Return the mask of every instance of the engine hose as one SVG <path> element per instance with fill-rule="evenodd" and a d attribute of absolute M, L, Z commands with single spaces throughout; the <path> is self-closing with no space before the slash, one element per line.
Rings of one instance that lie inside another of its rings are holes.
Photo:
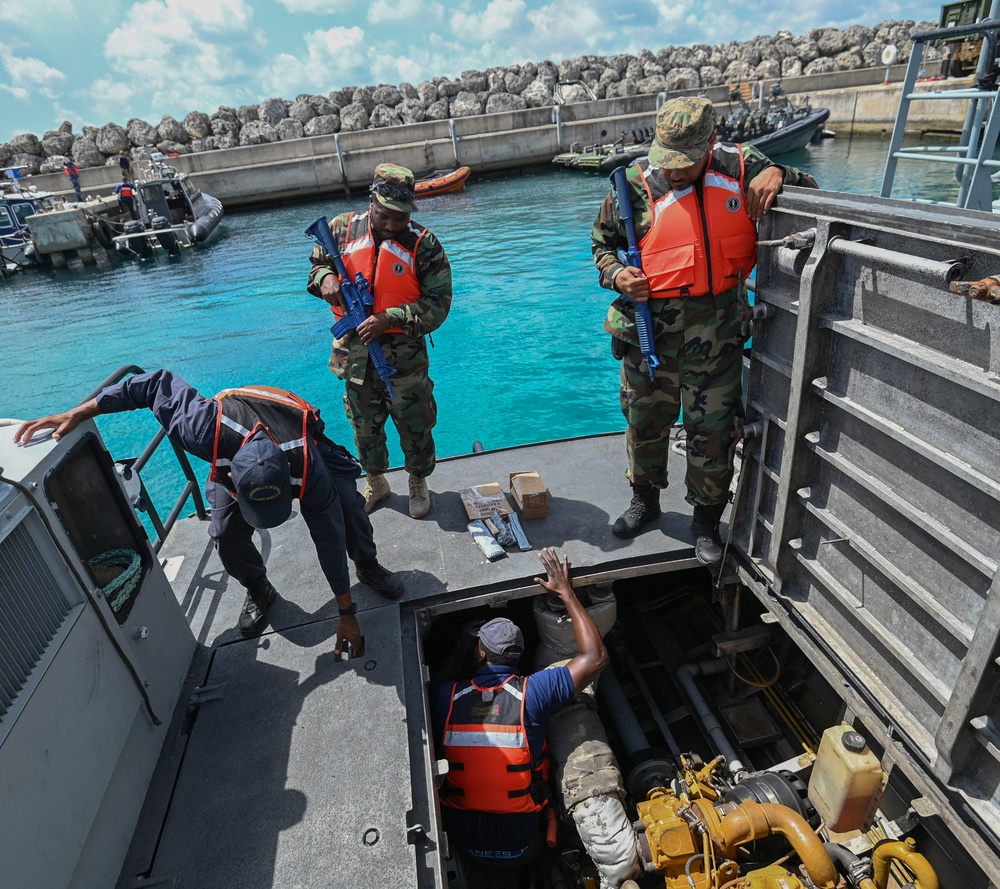
<path fill-rule="evenodd" d="M 823 844 L 838 870 L 845 875 L 849 882 L 858 889 L 875 889 L 875 884 L 872 878 L 872 864 L 869 860 L 861 858 L 840 844 L 829 842 Z"/>

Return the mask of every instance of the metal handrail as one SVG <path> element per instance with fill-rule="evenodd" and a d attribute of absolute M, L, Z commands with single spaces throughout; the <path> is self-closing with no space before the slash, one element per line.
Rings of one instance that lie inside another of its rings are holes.
<path fill-rule="evenodd" d="M 152 545 L 153 551 L 158 553 L 171 529 L 178 519 L 185 504 L 190 496 L 193 500 L 197 517 L 204 520 L 209 517 L 202 495 L 200 485 L 191 466 L 187 453 L 170 439 L 170 444 L 187 481 L 179 497 L 174 503 L 166 521 L 162 521 L 159 514 L 146 489 L 139 472 L 147 463 L 166 436 L 165 430 L 161 428 L 156 432 L 139 457 L 121 461 L 132 469 L 139 477 L 141 494 L 146 510 L 157 536 Z M 88 395 L 85 401 L 93 400 L 104 389 L 121 381 L 130 375 L 146 373 L 139 365 L 129 364 L 120 367 L 106 378 L 99 386 Z"/>

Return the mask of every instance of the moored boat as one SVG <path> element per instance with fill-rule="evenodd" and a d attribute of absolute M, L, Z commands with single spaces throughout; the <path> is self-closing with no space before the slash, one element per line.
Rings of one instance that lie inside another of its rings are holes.
<path fill-rule="evenodd" d="M 752 144 L 769 157 L 801 148 L 818 138 L 830 113 L 826 108 L 812 108 L 808 103 L 797 105 L 790 102 L 781 87 L 777 84 L 771 95 L 759 109 L 753 110 L 744 102 L 734 110 L 717 118 L 717 129 L 720 140 Z M 637 134 L 633 133 L 632 141 L 628 143 L 624 133 L 616 143 L 588 146 L 574 144 L 568 152 L 562 152 L 553 158 L 553 164 L 567 168 L 606 174 L 647 154 L 651 143 L 652 132 L 647 130 Z"/>
<path fill-rule="evenodd" d="M 630 140 L 626 133 L 622 133 L 618 140 L 612 143 L 583 146 L 575 142 L 567 152 L 562 152 L 553 158 L 552 163 L 566 168 L 579 169 L 588 172 L 609 173 L 618 167 L 627 165 L 637 158 L 647 155 L 652 136 L 650 128 L 632 132 Z"/>
<path fill-rule="evenodd" d="M 441 172 L 429 177 L 417 180 L 413 191 L 417 197 L 429 197 L 456 192 L 463 189 L 471 173 L 471 169 L 467 166 L 460 166 L 454 170 Z"/>
<path fill-rule="evenodd" d="M 201 191 L 186 173 L 179 172 L 164 161 L 164 154 L 147 149 L 149 172 L 135 184 L 140 219 L 123 221 L 108 243 L 107 230 L 97 234 L 103 246 L 112 247 L 120 253 L 149 256 L 155 246 L 175 256 L 182 248 L 205 242 L 215 230 L 223 216 L 223 205 L 218 199 Z"/>
<path fill-rule="evenodd" d="M 800 104 L 793 104 L 779 84 L 775 84 L 769 97 L 763 100 L 758 108 L 753 109 L 744 100 L 736 109 L 718 117 L 717 128 L 720 140 L 732 142 L 752 144 L 769 157 L 801 148 L 817 139 L 830 115 L 829 108 L 814 108 L 806 101 Z"/>
<path fill-rule="evenodd" d="M 0 181 L 0 274 L 4 275 L 32 265 L 37 261 L 29 223 L 29 217 L 53 206 L 53 195 L 49 192 L 38 191 L 35 187 L 22 187 L 19 174 L 21 168 L 8 168 L 0 172 L 12 174 Z"/>

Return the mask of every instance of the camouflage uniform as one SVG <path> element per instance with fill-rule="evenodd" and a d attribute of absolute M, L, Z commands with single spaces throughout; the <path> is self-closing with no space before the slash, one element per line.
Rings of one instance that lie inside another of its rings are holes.
<path fill-rule="evenodd" d="M 388 398 L 384 385 L 371 364 L 366 346 L 353 331 L 333 343 L 329 367 L 341 379 L 346 379 L 345 411 L 354 428 L 356 447 L 361 465 L 369 475 L 381 475 L 390 467 L 385 431 L 386 420 L 391 417 L 399 435 L 407 472 L 415 478 L 427 478 L 435 467 L 435 449 L 432 432 L 437 416 L 425 336 L 438 328 L 448 315 L 452 299 L 451 269 L 445 251 L 432 233 L 426 230 L 417 250 L 417 274 L 422 296 L 412 303 L 386 309 L 386 316 L 391 328 L 401 329 L 403 333 L 384 333 L 380 339 L 387 363 L 397 371 L 390 379 L 396 396 Z M 354 214 L 342 214 L 331 221 L 330 229 L 340 248 L 369 229 L 369 212 Z M 334 272 L 331 259 L 317 246 L 311 257 L 312 266 L 306 286 L 309 292 L 319 297 L 322 278 Z M 411 251 L 423 229 L 411 222 L 395 240 Z"/>
<path fill-rule="evenodd" d="M 621 372 L 620 404 L 627 423 L 628 473 L 633 486 L 650 485 L 657 489 L 666 488 L 670 433 L 682 408 L 687 440 L 687 501 L 695 505 L 712 506 L 725 503 L 733 473 L 731 453 L 733 427 L 739 410 L 743 342 L 740 332 L 736 287 L 719 294 L 648 300 L 660 366 L 652 383 L 639 347 L 631 301 L 620 297 L 611 304 L 604 329 L 626 345 Z M 592 250 L 602 286 L 614 290 L 614 277 L 624 266 L 616 251 L 628 248 L 625 230 L 612 193 L 603 203 L 592 232 Z M 627 169 L 637 242 L 641 240 L 653 225 L 652 208 L 637 168 L 642 165 L 654 202 L 671 190 L 661 171 L 644 158 Z M 773 163 L 754 147 L 740 145 L 744 160 L 744 187 Z M 784 184 L 816 186 L 812 178 L 792 168 L 785 168 Z"/>

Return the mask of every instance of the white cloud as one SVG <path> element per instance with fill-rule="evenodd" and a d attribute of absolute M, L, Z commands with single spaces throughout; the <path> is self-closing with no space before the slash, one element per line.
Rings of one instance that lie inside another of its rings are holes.
<path fill-rule="evenodd" d="M 368 48 L 364 30 L 359 27 L 335 27 L 309 33 L 304 36 L 306 51 L 304 55 L 280 54 L 262 71 L 261 80 L 266 92 L 284 96 L 317 89 L 322 84 L 339 87 L 349 83 L 366 84 L 372 78 L 368 63 Z"/>
<path fill-rule="evenodd" d="M 25 30 L 42 30 L 49 27 L 54 23 L 68 20 L 78 23 L 78 12 L 72 0 L 32 0 L 29 8 L 19 0 L 0 0 L 0 22 L 17 26 Z"/>
<path fill-rule="evenodd" d="M 525 0 L 491 0 L 483 11 L 466 6 L 454 13 L 451 19 L 451 28 L 456 37 L 460 40 L 478 43 L 494 39 L 499 35 L 512 31 L 518 40 L 525 36 L 524 22 L 527 5 Z"/>
<path fill-rule="evenodd" d="M 557 0 L 553 3 L 528 12 L 527 18 L 531 25 L 529 41 L 531 49 L 529 54 L 541 58 L 570 57 L 593 51 L 602 46 L 621 44 L 624 28 L 609 28 L 609 12 L 606 4 L 592 0 L 577 3 L 572 0 Z M 651 40 L 655 35 L 651 30 L 646 32 Z"/>
<path fill-rule="evenodd" d="M 430 23 L 442 21 L 444 14 L 444 7 L 439 3 L 427 3 L 422 0 L 373 0 L 367 11 L 367 21 L 371 24 L 394 24 L 404 22 L 420 22 L 425 26 Z"/>
<path fill-rule="evenodd" d="M 6 47 L 0 44 L 0 63 L 6 71 L 9 78 L 9 83 L 0 83 L 0 89 L 13 95 L 18 99 L 29 100 L 33 97 L 38 96 L 53 98 L 66 81 L 66 75 L 61 71 L 51 67 L 39 59 L 31 57 L 19 57 Z"/>
<path fill-rule="evenodd" d="M 278 0 L 278 3 L 288 11 L 292 13 L 309 13 L 332 14 L 338 11 L 332 8 L 330 0 Z"/>
<path fill-rule="evenodd" d="M 243 0 L 145 0 L 130 7 L 123 22 L 109 34 L 104 45 L 104 54 L 110 65 L 110 72 L 89 87 L 97 110 L 129 108 L 131 113 L 158 116 L 167 113 L 182 115 L 193 108 L 235 103 L 244 96 L 258 69 L 263 36 L 252 28 L 253 9 Z M 145 108 L 134 107 L 141 102 Z"/>

